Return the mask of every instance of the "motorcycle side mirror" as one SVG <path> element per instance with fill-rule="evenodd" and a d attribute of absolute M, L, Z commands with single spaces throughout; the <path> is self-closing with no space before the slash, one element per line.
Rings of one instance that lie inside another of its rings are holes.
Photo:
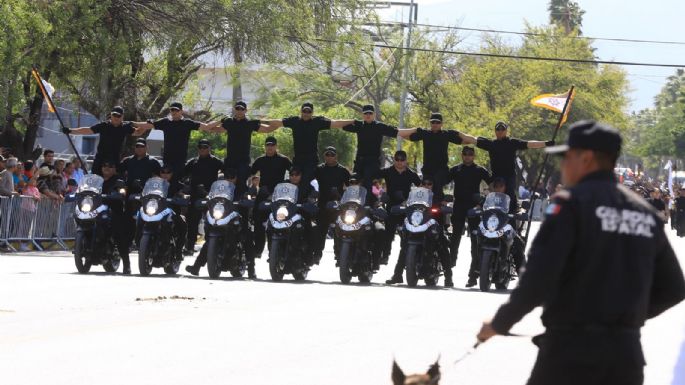
<path fill-rule="evenodd" d="M 445 194 L 444 201 L 449 203 L 454 202 L 454 196 L 450 194 L 446 195 Z"/>

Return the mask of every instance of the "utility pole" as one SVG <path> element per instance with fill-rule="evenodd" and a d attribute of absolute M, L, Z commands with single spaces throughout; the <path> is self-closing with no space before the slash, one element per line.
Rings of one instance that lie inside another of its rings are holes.
<path fill-rule="evenodd" d="M 418 5 L 414 4 L 414 0 L 411 0 L 409 5 L 410 9 L 409 15 L 408 32 L 405 41 L 404 55 L 405 63 L 402 80 L 402 91 L 400 99 L 399 128 L 404 130 L 405 126 L 406 103 L 407 95 L 407 85 L 409 73 L 410 58 L 411 54 L 409 50 L 411 47 L 411 39 L 412 27 L 417 21 L 417 11 Z M 402 146 L 402 137 L 397 137 L 397 150 L 401 150 Z"/>

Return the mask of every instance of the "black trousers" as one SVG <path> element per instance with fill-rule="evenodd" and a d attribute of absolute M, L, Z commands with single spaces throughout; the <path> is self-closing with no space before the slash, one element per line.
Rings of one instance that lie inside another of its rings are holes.
<path fill-rule="evenodd" d="M 237 181 L 236 182 L 236 197 L 241 197 L 247 190 L 247 180 L 250 176 L 250 163 L 249 159 L 246 161 L 237 161 L 226 158 L 224 161 L 224 172 L 228 169 L 234 169 L 236 172 Z M 209 190 L 210 186 L 206 186 L 207 190 Z"/>
<path fill-rule="evenodd" d="M 324 248 L 327 236 L 331 223 L 335 222 L 337 211 L 333 210 L 327 209 L 325 204 L 328 202 L 324 202 L 324 204 L 319 206 L 319 210 L 317 214 L 316 239 L 315 246 L 314 250 L 316 255 L 321 255 Z"/>
<path fill-rule="evenodd" d="M 466 223 L 468 220 L 468 226 L 467 231 L 469 232 L 471 245 L 471 262 L 468 274 L 469 278 L 477 278 L 479 274 L 480 257 L 478 251 L 478 236 L 477 231 L 480 220 L 478 217 L 468 218 L 467 213 L 471 207 L 456 205 L 453 208 L 453 212 L 451 218 L 453 239 L 451 243 L 452 253 L 453 257 L 451 261 L 451 266 L 455 266 L 458 256 L 458 252 L 462 237 L 462 234 Z"/>
<path fill-rule="evenodd" d="M 112 210 L 111 213 L 112 223 L 111 221 L 112 229 L 112 233 L 118 252 L 125 266 L 130 266 L 129 251 L 130 243 L 129 232 L 129 228 L 135 228 L 135 224 L 131 227 L 127 217 L 124 213 L 118 210 Z"/>
<path fill-rule="evenodd" d="M 262 253 L 263 253 L 266 241 L 266 227 L 265 223 L 268 219 L 270 212 L 269 210 L 259 210 L 260 203 L 266 200 L 265 197 L 258 195 L 252 213 L 252 219 L 254 227 L 252 236 L 253 240 L 253 253 L 255 258 L 260 258 Z"/>
<path fill-rule="evenodd" d="M 353 171 L 360 176 L 363 180 L 363 185 L 370 193 L 372 186 L 373 180 L 379 176 L 380 170 L 380 162 L 379 157 L 358 157 L 354 162 L 354 166 Z"/>
<path fill-rule="evenodd" d="M 293 161 L 293 165 L 300 167 L 302 170 L 302 183 L 309 184 L 314 178 L 315 173 L 318 162 L 318 159 L 298 159 L 296 156 Z"/>
<path fill-rule="evenodd" d="M 424 178 L 428 177 L 433 180 L 433 188 L 432 190 L 434 195 L 433 200 L 433 204 L 441 202 L 444 198 L 444 193 L 443 191 L 444 187 L 448 182 L 449 174 L 449 170 L 447 167 L 435 170 L 431 169 L 427 169 L 422 167 L 422 173 Z"/>
<path fill-rule="evenodd" d="M 436 246 L 440 262 L 443 267 L 445 278 L 452 279 L 452 273 L 449 249 L 448 246 L 448 241 L 442 229 L 440 229 Z M 405 244 L 406 240 L 402 240 L 400 253 L 398 257 L 398 260 L 395 266 L 393 276 L 397 277 L 401 276 L 406 265 Z"/>
<path fill-rule="evenodd" d="M 500 176 L 505 180 L 506 186 L 506 193 L 510 198 L 510 214 L 518 211 L 517 187 L 516 179 L 516 175 L 512 176 Z M 497 177 L 496 175 L 492 177 Z"/>
<path fill-rule="evenodd" d="M 642 385 L 644 377 L 643 373 L 644 361 L 640 344 L 639 334 L 634 337 L 614 334 L 565 333 L 561 335 L 544 335 L 533 338 L 540 349 L 527 385 Z"/>
<path fill-rule="evenodd" d="M 195 207 L 196 199 L 191 199 L 191 203 L 188 207 L 187 214 L 187 237 L 185 247 L 188 250 L 194 250 L 195 245 L 197 240 L 199 224 L 203 214 L 204 210 L 199 209 Z"/>

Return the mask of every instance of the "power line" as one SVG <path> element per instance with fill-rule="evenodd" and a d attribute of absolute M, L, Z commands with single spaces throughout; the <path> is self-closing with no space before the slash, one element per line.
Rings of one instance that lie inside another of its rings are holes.
<path fill-rule="evenodd" d="M 413 25 L 424 27 L 447 30 L 457 30 L 505 34 L 509 34 L 525 36 L 535 36 L 540 37 L 549 35 L 541 33 L 512 31 L 492 29 L 461 27 L 450 26 L 431 24 L 417 23 Z M 685 45 L 685 41 L 673 41 L 651 40 L 620 38 L 595 37 L 581 36 L 565 36 L 569 38 L 589 40 L 622 42 L 655 44 L 680 45 Z M 405 25 L 408 23 L 393 21 L 378 21 L 382 24 L 399 25 Z"/>
<path fill-rule="evenodd" d="M 638 62 L 609 61 L 603 60 L 576 59 L 566 58 L 542 57 L 519 55 L 511 55 L 491 53 L 483 53 L 447 50 L 441 50 L 413 47 L 409 48 L 386 44 L 376 43 L 370 44 L 366 44 L 348 41 L 343 41 L 335 39 L 315 38 L 304 38 L 285 34 L 285 38 L 301 41 L 306 41 L 311 40 L 332 43 L 340 43 L 354 46 L 359 45 L 369 46 L 378 48 L 403 49 L 420 52 L 428 52 L 469 56 L 527 60 L 542 61 L 563 62 L 589 64 L 604 64 L 630 66 L 659 67 L 672 68 L 685 68 L 685 64 L 642 63 Z"/>

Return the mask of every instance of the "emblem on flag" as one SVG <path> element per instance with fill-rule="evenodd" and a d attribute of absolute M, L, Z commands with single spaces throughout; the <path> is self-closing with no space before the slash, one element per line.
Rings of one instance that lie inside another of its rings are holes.
<path fill-rule="evenodd" d="M 570 106 L 576 93 L 573 89 L 568 92 L 561 94 L 544 94 L 536 97 L 531 100 L 532 105 L 564 114 L 561 123 L 562 125 L 566 120 L 570 111 Z"/>

